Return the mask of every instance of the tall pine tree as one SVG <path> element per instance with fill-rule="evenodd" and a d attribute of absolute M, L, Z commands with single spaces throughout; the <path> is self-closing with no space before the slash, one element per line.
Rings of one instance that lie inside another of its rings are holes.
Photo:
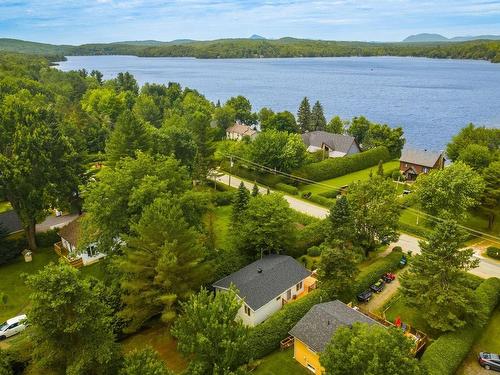
<path fill-rule="evenodd" d="M 305 133 L 307 131 L 312 130 L 310 129 L 311 119 L 311 110 L 309 101 L 307 97 L 304 97 L 299 107 L 297 115 L 297 121 L 301 133 Z"/>
<path fill-rule="evenodd" d="M 330 210 L 329 220 L 330 224 L 328 232 L 328 240 L 333 246 L 338 244 L 345 248 L 353 239 L 354 232 L 353 229 L 353 220 L 348 200 L 345 195 L 342 195 L 335 203 Z"/>
<path fill-rule="evenodd" d="M 250 198 L 250 193 L 248 189 L 247 189 L 242 181 L 239 186 L 233 202 L 232 211 L 232 219 L 233 225 L 240 225 L 242 216 L 248 205 Z"/>
<path fill-rule="evenodd" d="M 122 158 L 128 156 L 134 156 L 137 150 L 146 151 L 150 146 L 150 139 L 149 134 L 144 124 L 139 121 L 131 111 L 127 110 L 118 117 L 116 125 L 106 145 L 106 153 L 109 164 L 113 166 Z"/>
<path fill-rule="evenodd" d="M 479 261 L 473 258 L 473 249 L 462 249 L 466 236 L 454 220 L 439 222 L 427 241 L 420 242 L 421 254 L 412 261 L 410 271 L 401 278 L 402 291 L 409 304 L 418 308 L 422 313 L 423 317 L 431 327 L 441 331 L 452 331 L 465 325 L 475 314 L 475 305 L 471 285 L 465 272 L 476 267 Z"/>
<path fill-rule="evenodd" d="M 326 128 L 327 124 L 322 105 L 319 101 L 318 102 L 317 100 L 312 109 L 311 115 L 310 130 L 314 131 L 315 130 L 322 131 L 326 130 Z"/>
<path fill-rule="evenodd" d="M 187 224 L 182 210 L 175 198 L 159 198 L 145 209 L 138 223 L 132 225 L 132 234 L 125 238 L 126 245 L 123 251 L 124 255 L 116 259 L 117 265 L 123 272 L 122 284 L 124 308 L 120 313 L 121 317 L 130 322 L 127 331 L 132 332 L 140 328 L 142 324 L 155 315 L 161 314 L 162 320 L 167 322 L 172 320 L 175 316 L 175 305 L 177 301 L 185 299 L 204 282 L 210 273 L 207 264 L 203 264 L 204 250 L 202 246 L 199 233 Z"/>

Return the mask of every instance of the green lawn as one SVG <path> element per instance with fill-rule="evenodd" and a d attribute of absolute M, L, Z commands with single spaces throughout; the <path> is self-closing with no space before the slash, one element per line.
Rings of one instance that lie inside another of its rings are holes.
<path fill-rule="evenodd" d="M 385 306 L 390 306 L 385 312 L 385 316 L 388 321 L 393 322 L 395 321 L 397 317 L 400 317 L 403 322 L 427 334 L 431 338 L 437 338 L 440 334 L 434 330 L 428 325 L 426 320 L 422 317 L 421 312 L 417 309 L 409 306 L 405 303 L 405 299 L 400 294 L 396 294 Z"/>
<path fill-rule="evenodd" d="M 2 213 L 11 210 L 12 208 L 9 202 L 7 201 L 0 201 L 0 213 Z"/>
<path fill-rule="evenodd" d="M 257 368 L 253 372 L 253 374 L 258 375 L 279 375 L 283 374 L 290 375 L 305 375 L 310 374 L 310 372 L 293 359 L 293 349 L 289 349 L 284 351 L 277 351 L 265 357 L 260 361 L 262 361 Z"/>
<path fill-rule="evenodd" d="M 457 375 L 461 375 L 472 374 L 480 371 L 480 367 L 477 362 L 477 354 L 482 351 L 500 354 L 500 307 L 497 307 L 492 316 L 488 324 L 474 345 L 467 358 L 466 358 L 457 372 Z M 486 374 L 489 371 L 483 370 Z"/>
<path fill-rule="evenodd" d="M 228 249 L 230 244 L 229 243 L 229 238 L 228 234 L 231 221 L 232 205 L 222 206 L 217 207 L 214 211 L 215 216 L 213 226 L 215 233 L 215 244 L 217 248 L 222 249 Z"/>
<path fill-rule="evenodd" d="M 147 346 L 150 346 L 158 352 L 160 358 L 164 360 L 168 368 L 179 374 L 187 368 L 187 362 L 177 350 L 177 344 L 175 340 L 171 335 L 167 327 L 159 323 L 152 327 L 143 330 L 121 341 L 122 348 L 125 353 L 135 349 L 142 349 Z"/>
<path fill-rule="evenodd" d="M 365 169 L 332 179 L 321 181 L 322 184 L 331 185 L 331 187 L 328 187 L 320 185 L 303 185 L 299 186 L 299 190 L 302 191 L 312 192 L 312 193 L 316 194 L 336 189 L 342 186 L 350 184 L 357 181 L 364 180 L 368 179 L 371 172 L 375 174 L 377 172 L 378 166 L 374 166 Z M 399 168 L 399 161 L 391 161 L 383 164 L 384 170 L 385 172 Z"/>
<path fill-rule="evenodd" d="M 0 266 L 0 293 L 7 295 L 7 305 L 0 305 L 0 323 L 7 319 L 25 312 L 29 304 L 29 300 L 30 288 L 25 284 L 21 275 L 34 273 L 42 268 L 49 263 L 58 261 L 58 257 L 51 246 L 50 248 L 41 248 L 34 253 L 32 262 L 26 263 L 23 257 L 19 257 L 15 262 Z M 85 276 L 92 276 L 100 278 L 105 274 L 102 263 L 98 263 L 93 265 L 81 268 L 80 271 Z"/>

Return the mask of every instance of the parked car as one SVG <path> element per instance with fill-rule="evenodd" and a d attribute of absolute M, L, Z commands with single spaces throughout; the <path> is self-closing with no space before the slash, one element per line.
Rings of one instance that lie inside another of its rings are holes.
<path fill-rule="evenodd" d="M 392 273 L 388 272 L 383 275 L 382 278 L 385 283 L 391 283 L 396 277 L 396 275 Z"/>
<path fill-rule="evenodd" d="M 404 268 L 402 267 L 406 266 L 407 262 L 407 258 L 406 255 L 402 255 L 400 262 L 400 264 L 399 262 L 401 268 Z"/>
<path fill-rule="evenodd" d="M 15 317 L 8 320 L 0 325 L 0 341 L 5 339 L 21 332 L 26 328 L 26 323 L 27 315 L 20 315 Z"/>
<path fill-rule="evenodd" d="M 372 295 L 372 293 L 370 289 L 368 289 L 357 295 L 357 300 L 360 302 L 367 302 L 371 299 Z"/>
<path fill-rule="evenodd" d="M 376 283 L 370 286 L 370 289 L 375 292 L 378 293 L 380 293 L 384 288 L 384 286 L 385 284 L 383 279 L 379 279 Z"/>
<path fill-rule="evenodd" d="M 478 358 L 479 364 L 487 370 L 493 370 L 500 371 L 500 356 L 497 354 L 485 352 L 480 352 Z"/>

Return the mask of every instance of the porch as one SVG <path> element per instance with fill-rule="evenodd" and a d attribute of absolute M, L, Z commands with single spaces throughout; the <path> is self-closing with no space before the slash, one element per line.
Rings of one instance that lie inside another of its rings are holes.
<path fill-rule="evenodd" d="M 303 286 L 303 291 L 300 293 L 292 296 L 292 298 L 287 300 L 283 298 L 282 299 L 282 306 L 288 303 L 298 300 L 302 298 L 317 288 L 317 280 L 314 274 L 310 276 L 303 280 L 304 285 Z"/>
<path fill-rule="evenodd" d="M 57 254 L 72 266 L 76 268 L 80 268 L 84 265 L 82 257 L 77 257 L 75 258 L 70 256 L 68 250 L 62 245 L 62 241 L 61 241 L 54 244 L 54 250 L 56 254 Z"/>

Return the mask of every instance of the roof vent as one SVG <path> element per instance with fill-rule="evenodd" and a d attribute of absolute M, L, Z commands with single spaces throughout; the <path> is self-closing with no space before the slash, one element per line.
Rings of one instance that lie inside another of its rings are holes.
<path fill-rule="evenodd" d="M 257 270 L 258 273 L 262 273 L 263 269 L 262 271 L 262 268 L 258 267 Z"/>

